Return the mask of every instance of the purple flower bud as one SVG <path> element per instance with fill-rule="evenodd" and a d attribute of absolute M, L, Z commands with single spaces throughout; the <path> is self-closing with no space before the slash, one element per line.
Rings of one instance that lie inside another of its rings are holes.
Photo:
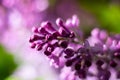
<path fill-rule="evenodd" d="M 35 48 L 36 44 L 35 43 L 31 43 L 30 46 L 31 48 Z"/>
<path fill-rule="evenodd" d="M 111 61 L 109 62 L 111 63 L 109 63 L 112 68 L 113 66 L 113 68 L 117 66 L 117 63 L 113 60 Z"/>
<path fill-rule="evenodd" d="M 112 44 L 112 40 L 113 42 L 112 38 L 108 37 L 106 41 L 106 46 L 111 46 Z"/>
<path fill-rule="evenodd" d="M 45 28 L 40 27 L 39 29 L 38 27 L 38 30 L 40 33 L 46 35 L 44 34 L 49 34 L 48 30 L 47 32 Z"/>
<path fill-rule="evenodd" d="M 118 59 L 120 59 L 120 53 L 114 53 L 114 57 Z"/>
<path fill-rule="evenodd" d="M 118 71 L 117 74 L 117 78 L 120 79 L 120 71 Z"/>
<path fill-rule="evenodd" d="M 66 41 L 59 41 L 59 46 L 63 48 L 67 48 L 68 44 L 68 42 Z"/>
<path fill-rule="evenodd" d="M 61 18 L 59 18 L 56 20 L 56 24 L 59 26 L 63 26 L 64 23 L 63 22 Z"/>
<path fill-rule="evenodd" d="M 50 52 L 46 50 L 45 52 L 44 50 L 44 54 L 47 56 L 51 55 L 51 52 Z"/>
<path fill-rule="evenodd" d="M 105 63 L 101 60 L 98 60 L 96 63 L 97 66 L 100 67 Z"/>
<path fill-rule="evenodd" d="M 82 79 L 86 78 L 87 75 L 85 70 L 83 69 L 79 69 L 81 70 L 77 71 L 77 76 L 78 74 L 79 78 L 83 78 Z"/>
<path fill-rule="evenodd" d="M 100 70 L 98 74 L 98 76 L 99 80 L 109 80 L 111 74 L 110 71 L 106 70 Z"/>
<path fill-rule="evenodd" d="M 53 40 L 53 36 L 48 34 L 48 35 L 45 36 L 46 41 L 49 41 Z"/>
<path fill-rule="evenodd" d="M 34 35 L 33 34 L 30 38 L 29 42 L 33 42 L 37 40 L 41 40 L 45 38 L 44 36 Z"/>
<path fill-rule="evenodd" d="M 85 60 L 85 65 L 88 67 L 90 67 L 92 64 L 90 60 Z"/>
<path fill-rule="evenodd" d="M 32 32 L 37 33 L 38 33 L 38 28 L 37 27 L 33 27 L 32 30 Z"/>
<path fill-rule="evenodd" d="M 75 70 L 80 70 L 81 68 L 81 63 L 79 62 L 80 63 L 76 63 L 75 66 Z"/>
<path fill-rule="evenodd" d="M 48 44 L 45 51 L 44 52 L 45 55 L 47 56 L 51 55 L 54 50 L 55 49 L 53 45 L 49 44 Z"/>
<path fill-rule="evenodd" d="M 65 24 L 67 25 L 65 26 L 72 27 L 78 27 L 80 22 L 77 16 L 78 15 L 74 15 L 73 14 L 72 19 L 67 19 Z"/>
<path fill-rule="evenodd" d="M 73 15 L 72 18 L 72 25 L 75 26 L 79 26 L 80 22 L 77 16 L 78 15 Z"/>
<path fill-rule="evenodd" d="M 69 37 L 71 38 L 75 38 L 75 33 L 73 32 L 72 31 Z"/>
<path fill-rule="evenodd" d="M 103 45 L 101 44 L 95 44 L 95 46 L 91 48 L 93 53 L 100 54 L 98 53 L 103 53 Z"/>
<path fill-rule="evenodd" d="M 101 31 L 100 32 L 99 36 L 101 40 L 105 40 L 108 36 L 107 32 L 103 30 Z"/>
<path fill-rule="evenodd" d="M 43 45 L 41 44 L 36 44 L 35 50 L 36 49 L 38 51 L 40 51 L 41 50 Z"/>
<path fill-rule="evenodd" d="M 59 28 L 59 34 L 63 37 L 69 37 L 70 34 L 63 29 L 64 28 Z"/>
<path fill-rule="evenodd" d="M 41 23 L 41 26 L 48 29 L 48 30 L 53 31 L 57 31 L 51 26 L 53 25 L 49 22 L 45 22 Z"/>
<path fill-rule="evenodd" d="M 53 52 L 54 48 L 54 46 L 50 45 L 48 45 L 46 49 L 46 51 Z"/>
<path fill-rule="evenodd" d="M 59 17 L 56 21 L 56 24 L 61 27 L 69 34 L 70 34 L 70 33 L 69 29 L 66 28 L 63 22 Z"/>
<path fill-rule="evenodd" d="M 60 36 L 59 32 L 56 31 L 52 33 L 53 38 L 55 39 L 59 36 Z"/>
<path fill-rule="evenodd" d="M 66 62 L 66 66 L 68 66 L 68 67 L 72 65 L 73 61 L 74 60 L 67 60 Z"/>
<path fill-rule="evenodd" d="M 70 48 L 66 48 L 68 49 L 65 49 L 64 53 L 66 54 L 65 57 L 68 58 L 73 56 L 74 54 L 74 50 Z"/>
<path fill-rule="evenodd" d="M 99 31 L 101 31 L 97 28 L 96 28 L 91 31 L 91 35 L 94 37 L 98 37 L 99 35 Z"/>
<path fill-rule="evenodd" d="M 91 48 L 90 47 L 90 45 L 88 41 L 86 40 L 83 44 L 83 46 L 87 49 Z"/>

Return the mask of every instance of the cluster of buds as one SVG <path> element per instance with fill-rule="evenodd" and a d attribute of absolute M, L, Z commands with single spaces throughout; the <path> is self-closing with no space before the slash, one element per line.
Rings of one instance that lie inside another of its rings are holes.
<path fill-rule="evenodd" d="M 53 65 L 58 68 L 60 68 L 69 67 L 74 74 L 75 77 L 78 77 L 81 79 L 85 79 L 88 76 L 94 76 L 98 78 L 100 80 L 109 80 L 111 76 L 112 72 L 110 70 L 111 68 L 115 70 L 117 74 L 116 77 L 116 78 L 120 78 L 120 68 L 119 70 L 120 64 L 120 39 L 119 35 L 109 35 L 105 30 L 101 30 L 97 28 L 96 28 L 91 31 L 91 35 L 86 39 L 80 38 L 82 32 L 74 32 L 79 30 L 72 30 L 71 27 L 72 26 L 76 29 L 78 29 L 79 21 L 79 20 L 75 14 L 72 18 L 73 19 L 68 19 L 66 22 L 62 21 L 59 17 L 56 21 L 56 27 L 53 26 L 52 23 L 48 22 L 43 22 L 40 27 L 33 27 L 32 31 L 33 31 L 34 34 L 31 36 L 29 41 L 31 45 L 31 48 L 34 48 L 39 51 L 42 50 L 42 51 L 50 60 L 51 65 Z M 94 64 L 95 64 L 97 69 L 97 73 L 95 74 L 94 74 L 89 71 L 90 67 Z M 77 80 L 77 78 L 76 79 L 73 80 Z M 83 41 L 84 40 L 86 41 Z"/>

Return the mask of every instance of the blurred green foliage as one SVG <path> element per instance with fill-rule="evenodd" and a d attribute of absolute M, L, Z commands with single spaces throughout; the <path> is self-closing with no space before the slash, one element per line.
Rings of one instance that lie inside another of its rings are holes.
<path fill-rule="evenodd" d="M 21 79 L 20 78 L 21 77 L 17 78 L 19 77 L 13 76 L 11 76 L 5 79 L 6 80 L 23 80 Z M 36 77 L 38 78 L 34 79 L 35 80 L 46 80 L 42 77 Z"/>
<path fill-rule="evenodd" d="M 20 79 L 13 77 L 9 76 L 11 77 L 9 77 L 4 80 L 20 80 Z"/>
<path fill-rule="evenodd" d="M 14 61 L 14 57 L 10 54 L 8 54 L 10 53 L 6 51 L 4 47 L 0 45 L 0 80 L 5 80 L 5 78 L 9 76 L 11 73 L 12 75 L 12 73 L 15 69 L 17 66 L 17 65 Z"/>
<path fill-rule="evenodd" d="M 80 7 L 84 8 L 84 9 L 93 14 L 96 18 L 96 19 L 101 27 L 106 29 L 111 32 L 115 32 L 120 33 L 120 3 L 118 3 L 118 4 L 111 0 L 78 0 L 80 5 Z"/>
<path fill-rule="evenodd" d="M 114 31 L 120 33 L 120 11 L 119 6 L 115 5 L 111 5 L 110 7 L 104 9 L 101 13 L 99 17 L 98 17 L 100 21 L 102 26 L 111 31 Z"/>
<path fill-rule="evenodd" d="M 35 80 L 46 80 L 42 77 L 40 77 Z"/>
<path fill-rule="evenodd" d="M 56 4 L 56 0 L 49 0 L 49 2 L 50 6 L 54 6 Z"/>

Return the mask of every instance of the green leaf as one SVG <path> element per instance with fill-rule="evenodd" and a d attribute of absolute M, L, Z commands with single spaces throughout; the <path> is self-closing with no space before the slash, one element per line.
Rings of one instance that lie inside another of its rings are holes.
<path fill-rule="evenodd" d="M 3 46 L 0 45 L 0 80 L 3 80 L 11 74 L 12 74 L 15 69 L 16 69 L 17 65 L 14 60 L 14 58 L 12 54 L 11 54 L 7 51 L 6 50 Z"/>
<path fill-rule="evenodd" d="M 20 79 L 13 77 L 9 76 L 11 77 L 9 77 L 4 80 L 20 80 Z"/>
<path fill-rule="evenodd" d="M 102 25 L 102 27 L 103 27 L 109 30 L 110 31 L 120 33 L 120 10 L 119 6 L 115 5 L 112 5 L 107 8 L 103 10 L 102 11 L 99 17 L 97 18 L 99 18 Z"/>
<path fill-rule="evenodd" d="M 93 15 L 94 15 L 94 16 L 96 20 L 99 24 L 97 24 L 101 26 L 100 27 L 104 28 L 109 31 L 111 32 L 120 33 L 120 5 L 114 4 L 116 3 L 111 3 L 110 0 L 99 0 L 101 1 L 95 0 L 94 1 L 88 0 L 80 0 L 79 3 L 80 3 L 80 7 L 81 7 L 88 12 Z"/>

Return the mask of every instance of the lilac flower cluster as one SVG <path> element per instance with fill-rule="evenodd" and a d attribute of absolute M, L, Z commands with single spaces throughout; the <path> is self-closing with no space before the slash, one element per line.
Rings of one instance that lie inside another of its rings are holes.
<path fill-rule="evenodd" d="M 53 65 L 58 68 L 62 68 L 66 67 L 70 68 L 71 72 L 73 72 L 72 75 L 74 72 L 74 79 L 72 78 L 72 80 L 76 80 L 78 79 L 75 77 L 79 77 L 80 79 L 84 79 L 88 77 L 86 76 L 93 76 L 97 77 L 98 80 L 109 80 L 112 74 L 111 69 L 114 69 L 116 72 L 116 78 L 120 78 L 120 68 L 119 70 L 120 64 L 120 36 L 119 34 L 115 35 L 109 35 L 105 30 L 101 30 L 97 28 L 96 28 L 91 31 L 91 35 L 86 39 L 84 39 L 80 37 L 82 32 L 78 32 L 79 20 L 75 14 L 72 18 L 73 19 L 69 19 L 65 22 L 59 18 L 56 21 L 56 26 L 58 27 L 54 27 L 51 22 L 43 22 L 40 27 L 33 27 L 32 31 L 33 31 L 34 34 L 31 36 L 29 41 L 31 45 L 31 48 L 34 48 L 39 51 L 42 50 L 43 52 L 50 60 L 51 65 Z M 94 63 L 97 69 L 97 73 L 95 74 L 93 74 L 89 69 L 94 65 Z M 71 79 L 65 79 L 67 80 L 71 80 Z"/>

